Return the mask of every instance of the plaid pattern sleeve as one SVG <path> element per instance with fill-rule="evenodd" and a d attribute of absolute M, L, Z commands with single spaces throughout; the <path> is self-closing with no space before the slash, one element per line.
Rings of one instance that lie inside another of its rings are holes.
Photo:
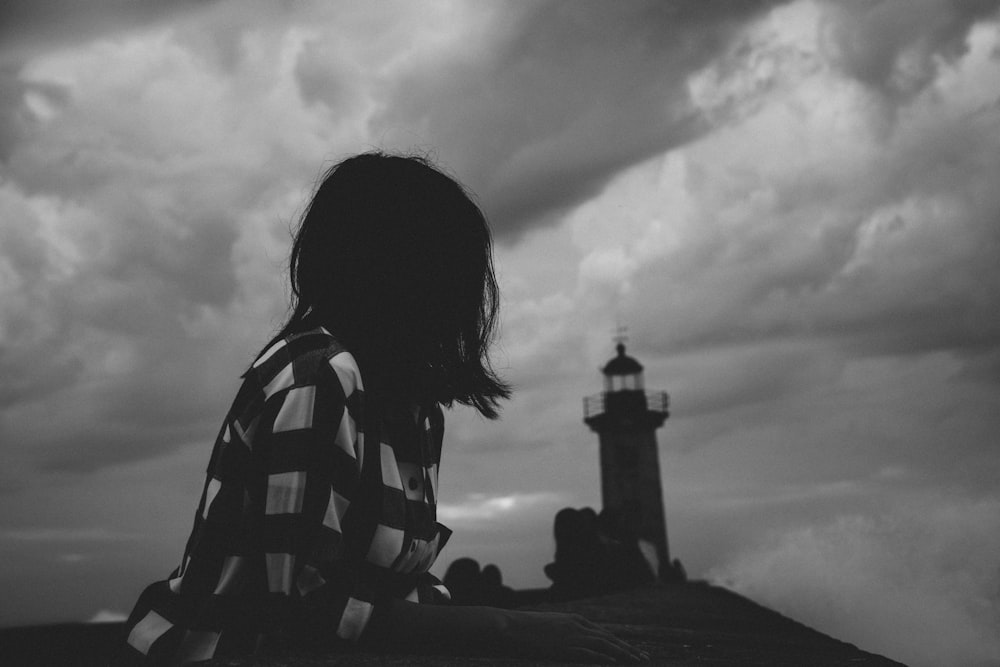
<path fill-rule="evenodd" d="M 444 422 L 439 406 L 416 413 L 384 411 L 365 395 L 363 380 L 353 357 L 322 328 L 280 340 L 263 353 L 250 369 L 215 442 L 195 520 L 180 566 L 167 579 L 146 588 L 126 624 L 128 636 L 116 664 L 177 664 L 250 652 L 266 635 L 317 644 L 355 641 L 362 636 L 378 604 L 389 596 L 431 603 L 447 598 L 447 590 L 427 572 L 451 532 L 436 521 L 437 474 Z"/>

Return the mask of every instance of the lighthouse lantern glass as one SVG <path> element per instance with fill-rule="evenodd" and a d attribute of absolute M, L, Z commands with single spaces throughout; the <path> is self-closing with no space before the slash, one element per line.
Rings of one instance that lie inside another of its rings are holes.
<path fill-rule="evenodd" d="M 613 375 L 605 376 L 605 392 L 614 392 L 626 390 L 641 390 L 644 388 L 643 375 L 641 372 L 636 374 Z"/>

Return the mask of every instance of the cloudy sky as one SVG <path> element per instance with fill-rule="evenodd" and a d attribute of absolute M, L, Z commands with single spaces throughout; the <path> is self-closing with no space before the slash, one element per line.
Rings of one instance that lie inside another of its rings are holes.
<path fill-rule="evenodd" d="M 600 506 L 597 439 L 581 422 L 581 397 L 600 390 L 598 367 L 611 356 L 615 326 L 628 325 L 629 350 L 646 365 L 647 386 L 671 392 L 672 416 L 658 434 L 671 548 L 692 575 L 721 582 L 821 630 L 912 664 L 987 664 L 1000 660 L 1000 390 L 1000 1 L 923 0 L 750 2 L 424 1 L 375 2 L 62 0 L 4 3 L 0 16 L 0 577 L 0 625 L 114 617 L 128 611 L 142 585 L 168 574 L 180 558 L 216 429 L 252 356 L 282 321 L 289 232 L 325 165 L 370 147 L 427 153 L 476 192 L 495 229 L 504 324 L 494 361 L 517 390 L 501 421 L 490 424 L 462 409 L 451 412 L 442 469 L 441 516 L 457 532 L 437 570 L 462 554 L 498 564 L 515 587 L 547 585 L 541 567 L 552 558 L 551 517 L 561 506 Z"/>

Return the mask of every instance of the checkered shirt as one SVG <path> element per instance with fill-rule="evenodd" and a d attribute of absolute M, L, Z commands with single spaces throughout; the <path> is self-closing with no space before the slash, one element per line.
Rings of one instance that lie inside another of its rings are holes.
<path fill-rule="evenodd" d="M 384 599 L 395 597 L 420 602 L 441 602 L 449 595 L 439 581 L 427 573 L 452 531 L 436 522 L 437 477 L 443 431 L 441 407 L 418 411 L 380 409 L 366 392 L 355 359 L 323 328 L 281 339 L 260 355 L 248 372 L 215 442 L 194 524 L 180 566 L 165 580 L 146 588 L 126 624 L 127 640 L 116 664 L 174 664 L 251 652 L 265 636 L 329 645 L 359 639 Z"/>

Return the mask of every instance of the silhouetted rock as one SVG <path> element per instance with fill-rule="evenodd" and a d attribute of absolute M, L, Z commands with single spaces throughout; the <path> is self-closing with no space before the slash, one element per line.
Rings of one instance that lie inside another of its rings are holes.
<path fill-rule="evenodd" d="M 480 580 L 480 591 L 482 604 L 495 607 L 508 608 L 513 606 L 513 589 L 503 585 L 502 575 L 499 567 L 493 564 L 489 564 L 482 568 Z"/>
<path fill-rule="evenodd" d="M 556 545 L 554 562 L 545 566 L 544 572 L 552 581 L 551 592 L 556 599 L 570 599 L 603 593 L 608 590 L 608 563 L 606 550 L 599 536 L 596 513 L 590 508 L 581 509 L 565 508 L 557 513 L 554 520 L 554 534 Z"/>
<path fill-rule="evenodd" d="M 454 560 L 449 566 L 443 580 L 445 586 L 451 594 L 451 601 L 455 604 L 480 604 L 481 592 L 481 575 L 479 563 L 472 558 L 465 557 Z"/>
<path fill-rule="evenodd" d="M 654 585 L 612 595 L 569 602 L 536 604 L 535 609 L 578 613 L 609 630 L 650 655 L 652 665 L 736 667 L 836 667 L 899 667 L 900 663 L 864 651 L 809 628 L 727 590 L 701 583 Z M 112 649 L 121 641 L 122 625 L 85 625 L 0 629 L 0 666 L 58 665 L 62 667 L 86 667 L 106 664 Z M 477 666 L 482 667 L 523 667 L 540 664 L 537 660 L 523 660 L 490 653 L 485 647 L 478 655 L 418 653 L 419 646 L 411 653 L 392 653 L 370 649 L 334 655 L 304 652 L 274 656 L 251 656 L 204 662 L 204 667 L 413 667 Z"/>
<path fill-rule="evenodd" d="M 452 562 L 444 577 L 443 582 L 451 594 L 451 603 L 462 605 L 482 605 L 507 608 L 514 604 L 513 591 L 502 584 L 502 575 L 499 568 L 493 564 L 488 564 L 480 570 L 479 562 L 464 556 Z"/>
<path fill-rule="evenodd" d="M 556 544 L 555 561 L 545 566 L 544 571 L 552 581 L 551 591 L 554 599 L 566 600 L 611 592 L 654 583 L 656 566 L 645 556 L 636 537 L 634 527 L 629 524 L 622 512 L 607 509 L 598 515 L 590 508 L 575 509 L 565 508 L 557 513 L 554 522 L 554 533 Z"/>

